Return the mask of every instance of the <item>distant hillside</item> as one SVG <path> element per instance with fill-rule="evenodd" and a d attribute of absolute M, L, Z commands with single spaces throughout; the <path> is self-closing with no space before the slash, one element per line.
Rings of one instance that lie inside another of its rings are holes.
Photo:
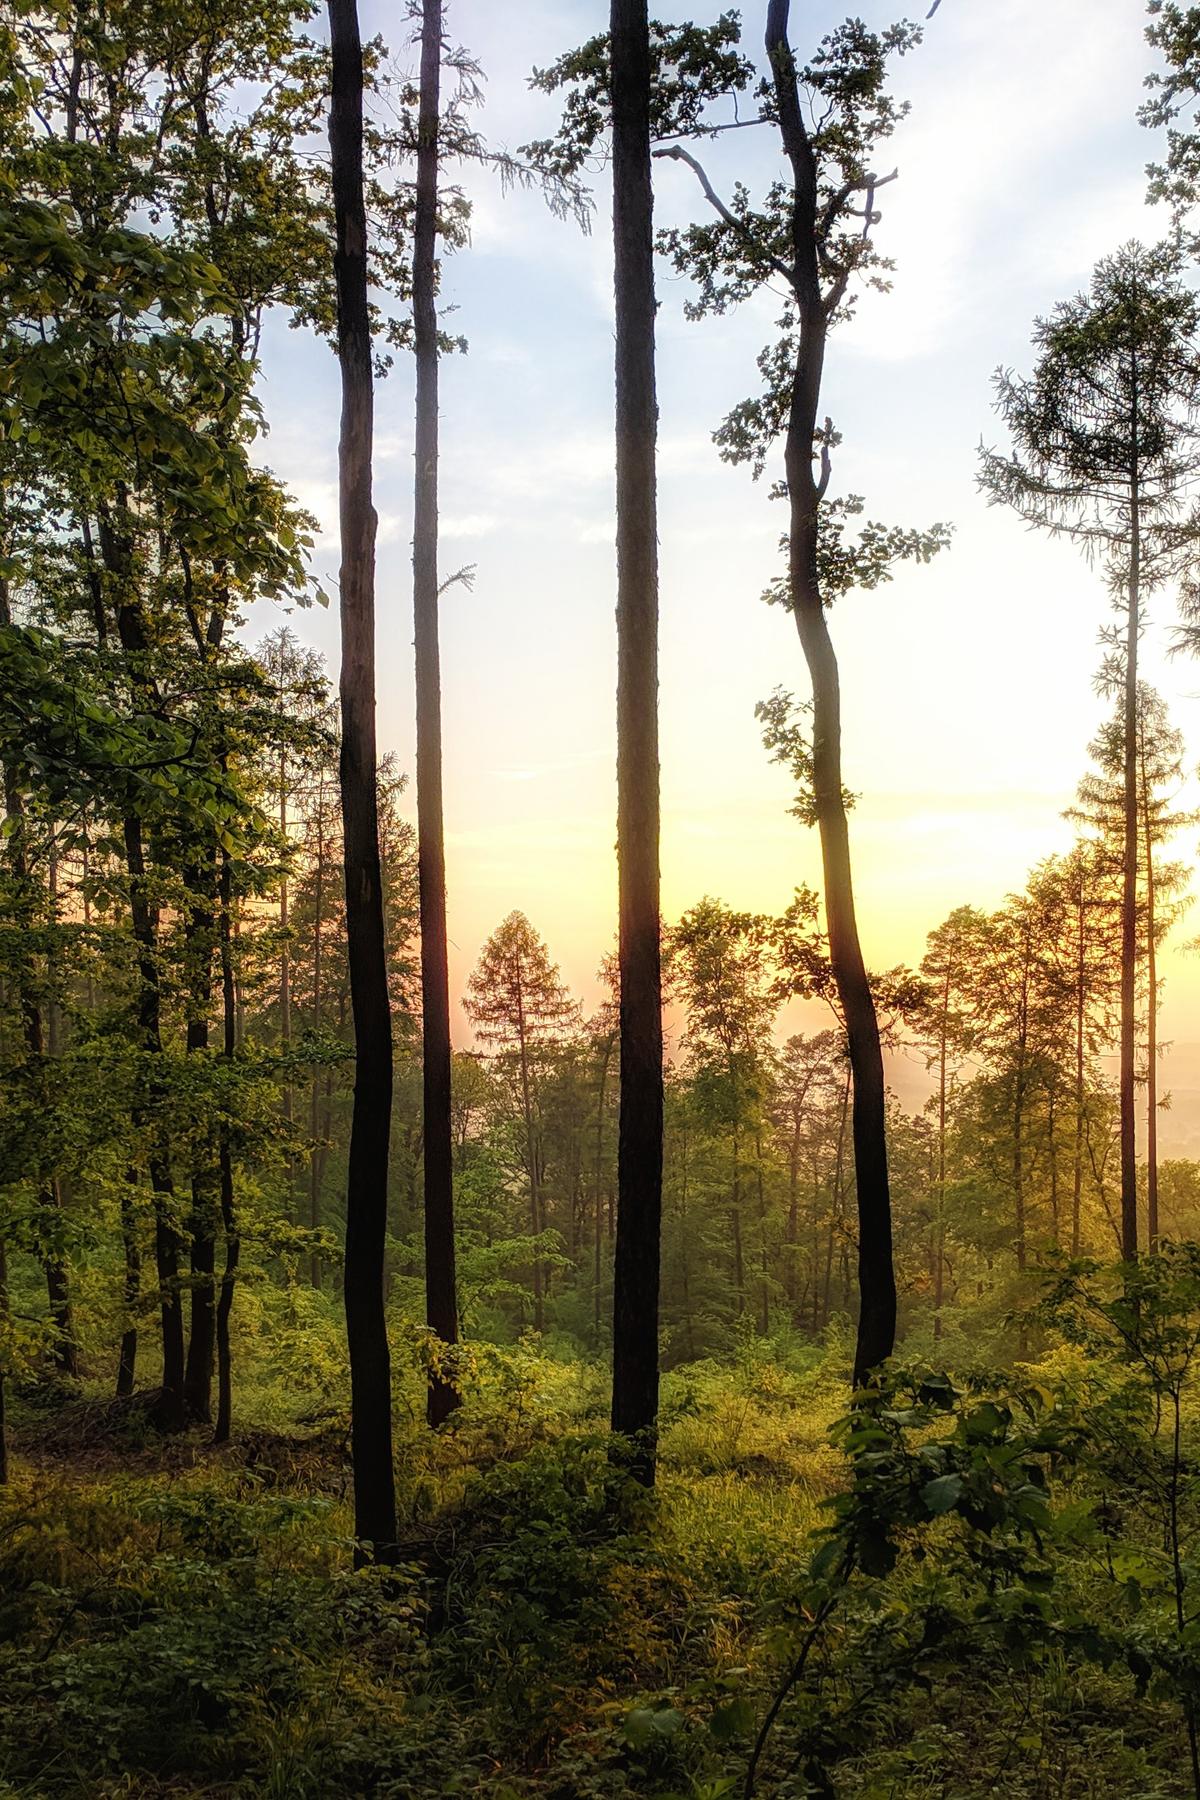
<path fill-rule="evenodd" d="M 1170 1096 L 1170 1105 L 1160 1111 L 1159 1130 L 1160 1154 L 1164 1157 L 1185 1157 L 1200 1160 L 1200 1040 L 1173 1042 L 1160 1060 L 1159 1086 L 1161 1094 Z M 921 1058 L 915 1054 L 893 1053 L 887 1057 L 887 1078 L 890 1087 L 907 1111 L 920 1110 L 933 1090 L 933 1081 Z"/>

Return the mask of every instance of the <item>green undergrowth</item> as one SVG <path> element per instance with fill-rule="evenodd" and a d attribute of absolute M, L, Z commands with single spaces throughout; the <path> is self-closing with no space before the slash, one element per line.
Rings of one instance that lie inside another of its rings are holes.
<path fill-rule="evenodd" d="M 419 1356 L 401 1369 L 396 1407 L 400 1545 L 396 1567 L 353 1569 L 343 1420 L 334 1395 L 293 1397 L 223 1451 L 194 1436 L 164 1447 L 138 1412 L 62 1395 L 54 1409 L 19 1408 L 15 1476 L 0 1505 L 0 1794 L 27 1796 L 490 1796 L 494 1800 L 716 1800 L 741 1794 L 755 1734 L 774 1691 L 803 1650 L 806 1665 L 764 1750 L 754 1791 L 781 1800 L 810 1796 L 1174 1796 L 1192 1793 L 1179 1691 L 1196 1653 L 1165 1630 L 1161 1523 L 1136 1451 L 1154 1424 L 1126 1379 L 1071 1348 L 1016 1376 L 896 1391 L 879 1416 L 834 1426 L 846 1405 L 839 1357 L 781 1360 L 751 1346 L 733 1362 L 695 1364 L 665 1379 L 659 1490 L 651 1499 L 612 1470 L 604 1434 L 604 1372 L 521 1345 L 473 1352 L 466 1405 L 437 1438 L 419 1423 Z M 1085 1429 L 1108 1434 L 1108 1474 L 1077 1454 Z M 1200 1509 L 1194 1461 L 1181 1477 L 1190 1530 Z"/>

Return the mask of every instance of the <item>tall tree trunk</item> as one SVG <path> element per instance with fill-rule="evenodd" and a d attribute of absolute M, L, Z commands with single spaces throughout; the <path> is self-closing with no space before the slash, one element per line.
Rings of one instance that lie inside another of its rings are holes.
<path fill-rule="evenodd" d="M 735 1128 L 732 1143 L 732 1154 L 730 1204 L 730 1226 L 733 1257 L 733 1280 L 736 1312 L 739 1319 L 745 1308 L 745 1282 L 742 1226 L 740 1144 L 739 1131 Z"/>
<path fill-rule="evenodd" d="M 143 820 L 131 806 L 121 822 L 128 880 L 130 917 L 138 964 L 137 1018 L 139 1043 L 148 1063 L 134 1111 L 134 1125 L 149 1132 L 147 1163 L 154 1208 L 154 1248 L 162 1342 L 162 1383 L 157 1413 L 161 1425 L 168 1430 L 182 1429 L 186 1418 L 184 1395 L 185 1347 L 180 1271 L 181 1246 L 167 1129 L 158 1115 L 164 1093 L 158 929 L 160 912 L 147 875 Z M 149 644 L 140 604 L 132 585 L 132 545 L 106 509 L 99 515 L 101 559 L 115 589 L 117 631 L 131 692 L 150 708 L 156 705 L 155 685 L 149 663 Z M 123 510 L 127 497 L 118 489 L 117 506 Z M 103 642 L 104 616 L 102 610 L 97 622 Z"/>
<path fill-rule="evenodd" d="M 138 1343 L 138 1306 L 140 1298 L 141 1261 L 135 1201 L 137 1189 L 137 1171 L 131 1167 L 121 1190 L 120 1209 L 123 1261 L 123 1303 L 125 1322 L 120 1345 L 116 1386 L 116 1396 L 127 1397 L 134 1392 Z"/>
<path fill-rule="evenodd" d="M 55 1327 L 54 1355 L 56 1366 L 62 1374 L 76 1380 L 79 1372 L 69 1269 L 65 1260 L 58 1254 L 46 1254 L 45 1269 L 50 1315 Z M 49 987 L 46 1003 L 46 1053 L 51 1063 L 62 1055 L 62 1014 L 56 991 L 55 956 L 52 948 L 46 958 Z M 58 857 L 56 827 L 52 823 L 49 828 L 48 869 L 48 893 L 51 928 L 58 924 Z M 42 1209 L 53 1228 L 66 1207 L 65 1184 L 58 1176 L 51 1176 L 42 1189 Z"/>
<path fill-rule="evenodd" d="M 1127 625 L 1125 651 L 1124 724 L 1124 828 L 1121 924 L 1119 1103 L 1120 1113 L 1121 1242 L 1123 1259 L 1133 1261 L 1138 1254 L 1138 1224 L 1135 1103 L 1135 1067 L 1138 837 L 1137 746 L 1138 728 L 1137 679 L 1140 620 L 1140 481 L 1138 447 L 1139 414 L 1137 358 L 1132 359 L 1132 411 L 1135 451 L 1130 471 L 1130 560 L 1127 590 Z"/>
<path fill-rule="evenodd" d="M 198 1160 L 192 1175 L 192 1205 L 189 1223 L 191 1275 L 190 1304 L 190 1328 L 184 1374 L 184 1398 L 189 1417 L 206 1424 L 211 1418 L 211 1396 L 215 1340 L 215 1239 L 216 1215 L 211 1142 L 198 1145 Z M 190 1057 L 207 1051 L 209 1044 L 209 1009 L 211 1000 L 214 917 L 208 905 L 198 904 L 191 907 L 186 932 L 186 958 L 191 967 L 190 1015 L 186 1026 L 186 1051 Z M 196 866 L 187 877 L 194 893 L 205 882 L 208 872 Z"/>
<path fill-rule="evenodd" d="M 799 1182 L 801 1114 L 798 1108 L 793 1117 L 793 1129 L 789 1155 L 789 1200 L 787 1220 L 787 1263 L 785 1271 L 786 1293 L 793 1325 L 799 1324 Z"/>
<path fill-rule="evenodd" d="M 313 1032 L 319 1036 L 322 1021 L 323 999 L 322 989 L 325 864 L 324 819 L 324 777 L 322 773 L 318 796 L 316 814 L 317 837 L 314 900 L 313 953 Z M 323 1171 L 323 1157 L 318 1147 L 320 1135 L 320 1075 L 315 1069 L 311 1079 L 310 1108 L 309 1228 L 315 1234 L 321 1227 L 321 1179 Z M 317 1290 L 321 1285 L 320 1257 L 314 1241 L 310 1259 L 310 1283 Z"/>
<path fill-rule="evenodd" d="M 214 1443 L 226 1443 L 231 1435 L 232 1405 L 232 1379 L 230 1321 L 240 1254 L 240 1237 L 237 1226 L 231 1140 L 227 1123 L 223 1120 L 219 1128 L 218 1147 L 220 1204 L 224 1238 L 224 1263 L 215 1316 L 218 1394 Z M 233 1063 L 236 1047 L 236 1004 L 231 935 L 232 885 L 229 854 L 222 850 L 219 896 L 220 914 L 220 955 L 223 1029 L 222 1056 L 228 1066 Z"/>
<path fill-rule="evenodd" d="M 157 913 L 148 893 L 141 820 L 130 812 L 123 821 L 131 919 L 138 956 L 139 981 L 137 1011 L 141 1045 L 150 1062 L 144 1101 L 138 1103 L 134 1122 L 150 1126 L 148 1169 L 154 1204 L 155 1227 L 154 1242 L 162 1341 L 162 1394 L 158 1414 L 166 1429 L 181 1429 L 185 1421 L 184 1379 L 185 1367 L 184 1324 L 179 1265 L 180 1241 L 175 1216 L 175 1197 L 166 1134 L 155 1113 L 162 1096 L 161 1075 L 157 1072 L 162 1053 L 159 977 L 157 950 Z"/>
<path fill-rule="evenodd" d="M 435 269 L 438 197 L 440 74 L 442 43 L 442 0 L 423 0 L 413 273 L 414 341 L 416 372 L 414 535 L 413 545 L 416 700 L 418 847 L 421 938 L 425 1275 L 427 1325 L 445 1347 L 457 1344 L 458 1324 L 454 1226 L 451 1087 L 452 1073 L 443 821 L 438 558 L 438 356 Z M 431 1369 L 427 1395 L 427 1421 L 436 1428 L 461 1401 L 449 1361 L 440 1369 Z"/>
<path fill-rule="evenodd" d="M 948 1052 L 948 1024 L 951 968 L 947 966 L 942 998 L 942 1010 L 939 1031 L 938 1137 L 937 1150 L 937 1182 L 932 1252 L 933 1260 L 934 1340 L 939 1342 L 943 1334 L 946 1174 L 947 1164 Z"/>
<path fill-rule="evenodd" d="M 1158 1052 L 1157 1029 L 1158 992 L 1156 937 L 1156 895 L 1154 857 L 1154 840 L 1150 790 L 1145 761 L 1145 728 L 1139 734 L 1139 765 L 1146 874 L 1146 895 L 1147 1019 L 1146 1028 L 1147 1038 L 1146 1157 L 1147 1241 L 1150 1248 L 1155 1248 L 1159 1235 L 1157 1094 L 1157 1056 Z"/>
<path fill-rule="evenodd" d="M 613 1037 L 611 1033 L 605 1037 L 601 1067 L 596 1124 L 594 1186 L 593 1289 L 593 1326 L 594 1342 L 598 1350 L 601 1340 L 601 1298 L 604 1133 L 608 1073 L 613 1049 Z"/>
<path fill-rule="evenodd" d="M 616 462 L 618 689 L 617 703 L 620 1026 L 620 1088 L 617 1231 L 615 1256 L 612 1428 L 632 1441 L 634 1475 L 646 1485 L 654 1484 L 659 1380 L 658 1332 L 662 1205 L 663 1101 L 659 838 L 660 832 L 658 721 L 658 586 L 656 496 L 655 298 L 653 277 L 649 27 L 646 0 L 612 0 L 610 19 L 613 117 L 614 278 L 616 317 Z"/>
<path fill-rule="evenodd" d="M 392 1442 L 390 1357 L 383 1292 L 393 1060 L 379 844 L 375 705 L 374 578 L 376 519 L 372 498 L 373 397 L 363 181 L 363 63 L 356 0 L 328 0 L 332 58 L 331 153 L 337 244 L 335 258 L 342 407 L 339 449 L 340 607 L 342 637 L 340 779 L 343 815 L 347 942 L 356 1055 L 348 1170 L 344 1289 L 350 1367 L 356 1538 L 360 1556 L 391 1560 L 397 1536 Z"/>
<path fill-rule="evenodd" d="M 1078 872 L 1077 907 L 1077 953 L 1075 975 L 1075 1042 L 1074 1093 L 1075 1113 L 1072 1182 L 1071 1254 L 1074 1259 L 1080 1255 L 1081 1235 L 1084 1127 L 1085 1121 L 1085 1037 L 1087 1000 L 1084 873 L 1081 861 Z"/>
<path fill-rule="evenodd" d="M 765 1337 L 770 1333 L 770 1318 L 769 1259 L 767 1236 L 767 1220 L 763 1171 L 761 1134 L 757 1133 L 755 1142 L 757 1210 L 758 1215 L 760 1260 L 760 1332 Z"/>
<path fill-rule="evenodd" d="M 285 861 L 280 881 L 279 901 L 280 953 L 279 979 L 280 1047 L 284 1057 L 290 1056 L 292 1037 L 291 1013 L 292 991 L 290 941 L 290 892 L 286 861 L 289 825 L 286 750 L 281 748 L 279 758 L 278 795 L 278 824 Z M 296 1169 L 292 1143 L 292 1131 L 294 1120 L 294 1096 L 290 1073 L 285 1078 L 281 1099 L 281 1111 L 286 1137 L 285 1166 L 287 1186 L 287 1207 L 289 1217 L 296 1216 Z"/>
<path fill-rule="evenodd" d="M 896 1300 L 886 1134 L 886 1101 L 881 1042 L 875 1005 L 859 939 L 841 764 L 840 682 L 818 574 L 818 514 L 825 484 L 814 479 L 813 462 L 829 318 L 820 284 L 817 243 L 819 201 L 815 155 L 803 121 L 796 65 L 787 39 L 789 0 L 770 0 L 765 44 L 772 70 L 783 144 L 792 172 L 791 251 L 800 330 L 784 453 L 789 503 L 789 570 L 792 610 L 811 681 L 813 701 L 813 796 L 822 854 L 824 897 L 831 964 L 845 1023 L 853 1081 L 852 1121 L 858 1214 L 858 1279 L 860 1302 L 853 1379 L 857 1387 L 891 1354 L 895 1342 Z"/>

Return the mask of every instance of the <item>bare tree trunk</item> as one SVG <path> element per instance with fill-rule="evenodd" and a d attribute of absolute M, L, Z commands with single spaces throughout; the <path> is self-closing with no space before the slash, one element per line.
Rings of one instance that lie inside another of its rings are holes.
<path fill-rule="evenodd" d="M 611 0 L 616 356 L 619 968 L 620 972 L 620 1092 L 617 1235 L 615 1256 L 612 1428 L 633 1442 L 632 1472 L 647 1486 L 654 1483 L 659 1382 L 658 1332 L 662 1207 L 663 1101 L 660 933 L 658 690 L 658 583 L 656 497 L 655 297 L 653 281 L 649 31 L 646 0 Z"/>
<path fill-rule="evenodd" d="M 1075 1056 L 1074 1085 L 1075 1119 L 1072 1185 L 1071 1256 L 1078 1259 L 1081 1243 L 1081 1231 L 1085 1097 L 1086 955 L 1084 873 L 1080 863 L 1077 897 L 1077 943 L 1075 1011 Z"/>
<path fill-rule="evenodd" d="M 317 837 L 314 906 L 313 966 L 314 972 L 313 1011 L 313 1031 L 319 1035 L 322 1019 L 323 934 L 325 866 L 324 823 L 324 775 L 322 771 L 317 806 Z M 315 1070 L 311 1079 L 310 1112 L 309 1227 L 315 1234 L 321 1227 L 321 1178 L 323 1170 L 323 1158 L 318 1148 L 320 1133 L 320 1076 Z M 320 1257 L 314 1244 L 310 1259 L 310 1283 L 317 1290 L 321 1285 Z"/>
<path fill-rule="evenodd" d="M 793 191 L 791 224 L 792 280 L 799 313 L 800 331 L 784 453 L 789 499 L 789 569 L 792 610 L 812 685 L 814 804 L 821 843 L 825 905 L 831 964 L 845 1022 L 853 1080 L 853 1134 L 858 1214 L 858 1279 L 860 1302 L 853 1380 L 857 1387 L 891 1354 L 895 1341 L 896 1301 L 886 1135 L 885 1083 L 877 1014 L 859 940 L 841 765 L 840 681 L 818 574 L 818 514 L 824 486 L 814 479 L 813 462 L 829 315 L 821 292 L 817 245 L 819 199 L 815 155 L 803 121 L 795 62 L 787 39 L 789 0 L 770 0 L 765 44 L 772 68 L 783 146 L 792 169 Z"/>
<path fill-rule="evenodd" d="M 942 1001 L 939 1044 L 938 1126 L 936 1211 L 933 1235 L 934 1340 L 939 1342 L 943 1334 L 943 1317 L 944 1292 L 947 1113 L 948 1091 L 947 1053 L 950 971 L 947 965 Z"/>
<path fill-rule="evenodd" d="M 290 937 L 290 892 L 286 859 L 280 881 L 279 902 L 280 949 L 279 987 L 280 1047 L 285 1058 L 290 1055 L 292 1040 L 292 991 Z M 285 1131 L 285 1175 L 287 1186 L 287 1209 L 289 1218 L 298 1216 L 296 1189 L 296 1164 L 292 1143 L 294 1116 L 294 1096 L 290 1073 L 285 1076 L 281 1099 L 281 1113 Z M 281 749 L 279 759 L 278 824 L 285 860 L 287 852 L 289 821 L 286 750 Z"/>
<path fill-rule="evenodd" d="M 735 1127 L 732 1145 L 732 1158 L 730 1204 L 730 1226 L 733 1257 L 733 1280 L 736 1310 L 740 1318 L 745 1306 L 745 1285 L 741 1206 L 740 1137 Z"/>
<path fill-rule="evenodd" d="M 595 1345 L 599 1348 L 601 1340 L 601 1297 L 604 1129 L 608 1073 L 613 1047 L 612 1033 L 605 1036 L 600 1077 L 596 1125 L 594 1194 L 593 1289 L 593 1329 Z"/>
<path fill-rule="evenodd" d="M 1130 472 L 1130 564 L 1128 573 L 1124 705 L 1124 834 L 1121 927 L 1119 1103 L 1120 1115 L 1121 1230 L 1122 1257 L 1131 1262 L 1138 1254 L 1138 1225 L 1135 1110 L 1135 1067 L 1138 833 L 1137 780 L 1137 677 L 1140 618 L 1140 476 L 1136 452 Z M 1136 446 L 1139 417 L 1137 358 L 1132 365 L 1132 411 Z"/>
<path fill-rule="evenodd" d="M 220 1202 L 224 1239 L 224 1266 L 217 1301 L 215 1323 L 218 1395 L 214 1443 L 227 1443 L 231 1433 L 232 1409 L 232 1376 L 230 1322 L 240 1251 L 240 1237 L 237 1226 L 231 1142 L 227 1124 L 221 1122 L 218 1145 Z M 222 1054 L 226 1064 L 232 1064 L 236 1047 L 236 999 L 233 969 L 231 922 L 232 888 L 229 853 L 222 851 L 219 899 L 220 907 L 220 953 L 223 1037 Z"/>
<path fill-rule="evenodd" d="M 137 1172 L 132 1168 L 128 1171 L 121 1195 L 120 1208 L 123 1260 L 123 1297 L 125 1324 L 120 1345 L 116 1389 L 117 1397 L 128 1397 L 134 1392 L 138 1343 L 137 1309 L 140 1297 L 141 1260 L 134 1200 L 137 1189 Z"/>
<path fill-rule="evenodd" d="M 131 809 L 122 822 L 132 932 L 137 949 L 138 975 L 137 1019 L 140 1045 L 150 1064 L 134 1114 L 134 1124 L 151 1128 L 147 1161 L 154 1208 L 154 1248 L 162 1339 L 162 1379 L 158 1418 L 167 1430 L 182 1429 L 186 1414 L 184 1397 L 185 1339 L 179 1263 L 181 1247 L 167 1133 L 156 1115 L 163 1091 L 160 975 L 158 961 L 158 906 L 147 877 L 143 820 Z M 148 639 L 140 607 L 131 586 L 132 546 L 104 511 L 100 517 L 101 557 L 117 591 L 116 623 L 131 690 L 152 706 L 155 696 L 148 660 Z M 118 493 L 118 504 L 124 505 L 124 493 Z M 105 622 L 101 611 L 98 630 Z"/>
<path fill-rule="evenodd" d="M 374 581 L 376 517 L 372 499 L 373 396 L 363 181 L 363 63 L 356 0 L 328 0 L 332 58 L 331 153 L 337 244 L 335 259 L 342 408 L 339 454 L 339 502 L 341 549 L 340 611 L 342 632 L 340 781 L 343 811 L 347 941 L 356 1054 L 348 1175 L 344 1289 L 350 1366 L 356 1537 L 360 1556 L 389 1561 L 394 1555 L 396 1518 L 392 1439 L 390 1357 L 383 1292 L 393 1060 L 379 844 L 375 704 Z"/>
<path fill-rule="evenodd" d="M 216 1210 L 209 1157 L 210 1145 L 202 1144 L 192 1178 L 192 1209 L 189 1223 L 191 1282 L 190 1297 L 190 1329 L 184 1374 L 184 1398 L 189 1417 L 205 1424 L 211 1419 L 211 1394 L 215 1340 L 215 1244 Z M 192 976 L 185 1044 L 189 1057 L 208 1050 L 209 1040 L 209 1008 L 211 1000 L 211 965 L 214 923 L 212 912 L 205 905 L 193 905 L 188 916 L 186 953 Z M 201 869 L 191 869 L 187 880 L 194 892 L 205 878 Z"/>
<path fill-rule="evenodd" d="M 1140 779 L 1146 870 L 1147 1044 L 1147 1089 L 1146 1108 L 1147 1130 L 1147 1241 L 1150 1248 L 1155 1248 L 1159 1235 L 1157 1093 L 1157 1057 L 1158 1051 L 1157 1028 L 1158 993 L 1156 938 L 1156 899 L 1151 798 L 1145 765 L 1144 730 L 1140 734 Z"/>
<path fill-rule="evenodd" d="M 442 776 L 438 554 L 438 358 L 435 268 L 438 199 L 440 72 L 442 44 L 442 0 L 423 0 L 413 274 L 414 343 L 416 367 L 415 482 L 413 555 L 416 676 L 418 845 L 421 935 L 425 1273 L 427 1325 L 447 1348 L 459 1339 L 455 1256 L 451 1095 L 452 1059 L 449 998 Z M 431 1426 L 437 1427 L 461 1401 L 449 1367 L 430 1371 L 426 1413 Z"/>

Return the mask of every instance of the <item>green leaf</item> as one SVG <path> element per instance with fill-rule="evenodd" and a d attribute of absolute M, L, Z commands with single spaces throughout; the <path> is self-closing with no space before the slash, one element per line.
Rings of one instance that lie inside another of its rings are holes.
<path fill-rule="evenodd" d="M 921 1490 L 921 1497 L 931 1516 L 939 1516 L 953 1509 L 964 1489 L 963 1477 L 956 1473 L 950 1473 L 936 1478 L 924 1484 Z"/>

